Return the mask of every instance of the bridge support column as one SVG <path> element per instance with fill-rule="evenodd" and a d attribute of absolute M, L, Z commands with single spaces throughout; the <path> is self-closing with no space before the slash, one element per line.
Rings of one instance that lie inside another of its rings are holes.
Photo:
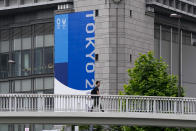
<path fill-rule="evenodd" d="M 79 131 L 79 126 L 74 126 L 74 131 Z"/>
<path fill-rule="evenodd" d="M 90 125 L 89 127 L 89 131 L 93 131 L 93 125 Z"/>
<path fill-rule="evenodd" d="M 72 126 L 70 125 L 66 125 L 64 129 L 64 131 L 72 131 Z"/>

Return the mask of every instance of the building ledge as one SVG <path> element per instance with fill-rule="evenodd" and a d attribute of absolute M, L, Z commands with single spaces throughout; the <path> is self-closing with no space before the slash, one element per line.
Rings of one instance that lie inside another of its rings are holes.
<path fill-rule="evenodd" d="M 17 11 L 21 11 L 25 12 L 24 11 L 31 8 L 31 11 L 33 7 L 35 9 L 49 7 L 56 5 L 55 6 L 59 4 L 68 3 L 73 3 L 73 0 L 56 0 L 54 1 L 41 2 L 37 3 L 23 4 L 19 4 L 11 6 L 4 6 L 0 8 L 0 14 L 3 13 L 7 14 L 8 13 L 12 12 L 12 14 L 14 10 L 14 13 L 17 9 Z"/>
<path fill-rule="evenodd" d="M 146 2 L 147 6 L 154 7 L 160 7 L 174 12 L 187 16 L 194 18 L 196 18 L 196 3 L 193 3 L 189 1 L 183 0 L 177 0 L 179 1 L 171 0 L 146 0 Z"/>

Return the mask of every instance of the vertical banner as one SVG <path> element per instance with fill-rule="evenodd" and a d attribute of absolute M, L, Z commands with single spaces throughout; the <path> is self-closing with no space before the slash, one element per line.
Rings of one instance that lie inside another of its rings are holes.
<path fill-rule="evenodd" d="M 57 14 L 55 17 L 55 80 L 54 85 L 55 83 L 54 92 L 56 94 L 85 94 L 90 91 L 94 87 L 95 79 L 94 77 L 95 73 L 95 18 L 94 11 L 87 11 L 83 12 L 79 12 L 67 14 Z"/>

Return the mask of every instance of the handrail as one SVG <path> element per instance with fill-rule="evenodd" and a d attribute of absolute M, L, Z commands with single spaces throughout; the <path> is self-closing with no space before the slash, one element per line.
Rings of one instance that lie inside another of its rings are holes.
<path fill-rule="evenodd" d="M 0 112 L 7 112 L 5 111 L 13 112 L 30 111 L 37 112 L 35 111 L 41 112 L 50 111 L 54 112 L 58 111 L 65 112 L 90 112 L 94 111 L 99 112 L 135 112 L 150 113 L 185 114 L 196 114 L 196 98 L 182 97 L 176 97 L 154 96 L 140 96 L 118 95 L 76 95 L 54 94 L 0 94 Z"/>

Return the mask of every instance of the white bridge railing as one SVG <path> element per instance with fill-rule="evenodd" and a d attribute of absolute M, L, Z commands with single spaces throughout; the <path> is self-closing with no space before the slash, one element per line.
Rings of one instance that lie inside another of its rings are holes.
<path fill-rule="evenodd" d="M 36 112 L 34 111 L 41 112 L 51 111 L 54 112 L 89 112 L 93 111 L 102 112 L 102 111 L 107 112 L 140 112 L 157 113 L 180 114 L 196 114 L 196 98 L 168 97 L 143 96 L 130 96 L 114 95 L 94 96 L 94 98 L 89 95 L 66 95 L 44 94 L 0 94 L 0 112 L 6 112 L 4 111 L 14 112 L 29 111 Z M 92 106 L 94 107 L 92 111 Z"/>

